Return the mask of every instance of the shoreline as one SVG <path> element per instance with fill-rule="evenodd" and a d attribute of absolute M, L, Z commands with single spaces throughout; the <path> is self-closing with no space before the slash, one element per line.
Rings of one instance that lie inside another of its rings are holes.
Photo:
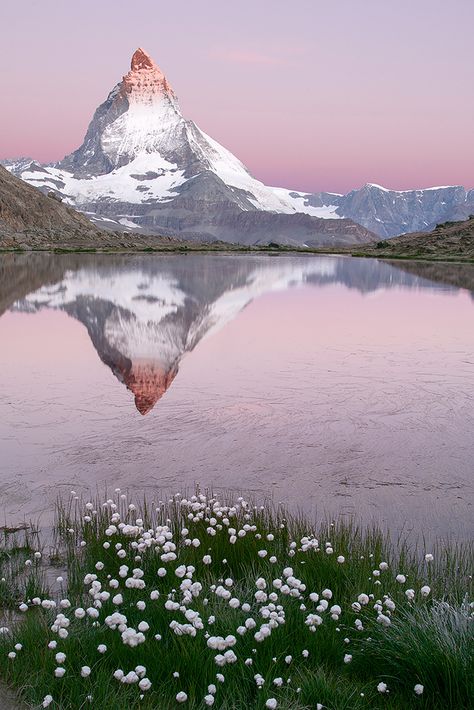
<path fill-rule="evenodd" d="M 365 258 L 386 261 L 394 260 L 399 261 L 411 261 L 444 264 L 474 264 L 474 258 L 466 258 L 456 255 L 451 256 L 447 255 L 436 256 L 414 255 L 399 253 L 378 253 L 362 252 L 345 248 L 308 248 L 286 247 L 282 246 L 278 248 L 235 246 L 212 247 L 208 245 L 204 246 L 175 246 L 169 247 L 163 246 L 138 248 L 69 247 L 41 248 L 0 248 L 0 255 L 9 253 L 18 254 L 38 253 L 55 254 L 109 254 L 113 255 L 140 254 L 221 254 L 256 255 L 260 254 L 271 256 L 285 255 L 334 256 L 343 256 L 355 258 Z"/>

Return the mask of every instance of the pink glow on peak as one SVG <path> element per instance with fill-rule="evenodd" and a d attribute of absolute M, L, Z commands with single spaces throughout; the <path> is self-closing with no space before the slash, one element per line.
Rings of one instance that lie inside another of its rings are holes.
<path fill-rule="evenodd" d="M 150 56 L 144 49 L 139 47 L 132 56 L 131 63 L 131 70 L 134 71 L 142 69 L 151 69 L 158 68 L 154 61 Z"/>
<path fill-rule="evenodd" d="M 139 47 L 134 53 L 131 60 L 131 69 L 123 78 L 119 96 L 125 96 L 129 99 L 142 103 L 144 102 L 151 103 L 165 96 L 176 99 L 174 91 L 161 70 L 151 57 L 151 56 Z"/>

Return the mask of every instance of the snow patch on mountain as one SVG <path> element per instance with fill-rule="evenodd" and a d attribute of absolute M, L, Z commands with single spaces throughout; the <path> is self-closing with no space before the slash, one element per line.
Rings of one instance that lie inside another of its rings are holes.
<path fill-rule="evenodd" d="M 22 177 L 30 184 L 60 191 L 67 203 L 74 206 L 86 205 L 96 200 L 99 193 L 102 199 L 135 204 L 145 203 L 151 200 L 158 201 L 167 201 L 177 195 L 176 190 L 185 180 L 183 170 L 179 170 L 176 164 L 170 163 L 159 154 L 142 152 L 130 162 L 105 174 L 92 176 L 88 179 L 76 177 L 68 171 L 53 167 L 47 168 L 47 172 L 42 172 L 27 170 L 22 173 Z"/>

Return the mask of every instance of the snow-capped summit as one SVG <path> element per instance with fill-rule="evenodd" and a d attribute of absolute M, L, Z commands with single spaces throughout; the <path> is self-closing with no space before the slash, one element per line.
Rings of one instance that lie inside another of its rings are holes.
<path fill-rule="evenodd" d="M 57 167 L 67 170 L 72 170 L 76 175 L 87 176 L 107 174 L 131 162 L 142 154 L 162 153 L 167 152 L 175 141 L 171 140 L 171 135 L 183 121 L 176 95 L 160 68 L 144 50 L 140 48 L 133 53 L 130 70 L 112 90 L 105 101 L 96 111 L 87 132 L 83 143 L 78 149 L 58 163 Z"/>
<path fill-rule="evenodd" d="M 132 56 L 130 71 L 124 76 L 122 82 L 116 86 L 107 99 L 111 101 L 105 117 L 105 125 L 100 142 L 102 150 L 109 160 L 111 165 L 116 168 L 129 162 L 142 153 L 160 152 L 163 147 L 163 138 L 181 122 L 182 118 L 176 95 L 159 67 L 143 49 L 138 48 Z"/>
<path fill-rule="evenodd" d="M 150 233 L 176 233 L 186 236 L 249 243 L 276 241 L 295 244 L 348 243 L 368 241 L 372 236 L 367 230 L 335 213 L 337 206 L 326 200 L 311 204 L 302 193 L 269 187 L 253 177 L 237 157 L 206 134 L 193 121 L 183 117 L 176 95 L 161 69 L 144 49 L 139 48 L 133 53 L 130 69 L 96 110 L 80 147 L 55 165 L 40 165 L 17 160 L 4 163 L 14 173 L 44 191 L 58 193 L 66 203 L 86 213 L 90 219 L 113 229 L 120 227 Z"/>

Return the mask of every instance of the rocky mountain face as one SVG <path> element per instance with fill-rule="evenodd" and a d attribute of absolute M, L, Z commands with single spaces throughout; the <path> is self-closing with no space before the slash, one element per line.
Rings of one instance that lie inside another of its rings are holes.
<path fill-rule="evenodd" d="M 61 310 L 84 324 L 100 359 L 132 394 L 137 410 L 143 415 L 149 413 L 170 387 L 179 373 L 180 363 L 202 340 L 226 325 L 254 300 L 263 294 L 300 286 L 339 284 L 362 293 L 403 286 L 416 289 L 433 287 L 433 283 L 417 275 L 418 264 L 411 265 L 413 273 L 405 273 L 396 267 L 373 260 L 338 257 L 291 257 L 191 255 L 181 256 L 72 254 L 64 255 L 28 253 L 0 255 L 0 313 L 9 308 L 32 314 L 46 308 Z M 453 284 L 466 287 L 459 272 L 452 274 Z M 437 278 L 435 263 L 429 278 L 442 281 L 444 264 Z"/>
<path fill-rule="evenodd" d="M 388 238 L 409 232 L 422 231 L 429 231 L 442 222 L 467 219 L 474 211 L 474 190 L 467 190 L 461 186 L 428 188 L 420 190 L 398 191 L 390 190 L 371 183 L 358 190 L 354 190 L 331 201 L 338 204 L 336 212 L 357 222 L 378 235 Z"/>
<path fill-rule="evenodd" d="M 175 234 L 196 239 L 209 238 L 248 244 L 268 243 L 275 240 L 289 245 L 350 244 L 370 241 L 373 236 L 367 229 L 336 213 L 336 205 L 311 203 L 299 193 L 269 187 L 254 178 L 237 158 L 198 128 L 194 122 L 183 118 L 175 93 L 160 69 L 144 50 L 138 49 L 133 55 L 130 69 L 95 112 L 82 145 L 74 152 L 55 165 L 40 165 L 26 159 L 3 162 L 11 172 L 44 191 L 57 194 L 68 204 L 83 212 L 102 228 L 134 230 L 146 234 Z"/>

